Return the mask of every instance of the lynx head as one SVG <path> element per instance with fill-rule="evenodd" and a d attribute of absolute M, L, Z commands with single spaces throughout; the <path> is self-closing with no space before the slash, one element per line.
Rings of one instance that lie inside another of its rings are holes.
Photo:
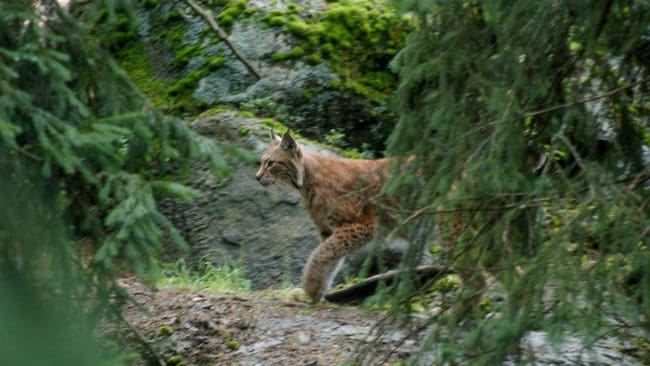
<path fill-rule="evenodd" d="M 263 187 L 268 187 L 274 184 L 283 184 L 299 189 L 303 186 L 304 171 L 303 160 L 303 153 L 296 140 L 292 137 L 288 131 L 280 139 L 271 129 L 270 136 L 270 145 L 262 156 L 261 161 L 261 165 L 255 177 Z"/>

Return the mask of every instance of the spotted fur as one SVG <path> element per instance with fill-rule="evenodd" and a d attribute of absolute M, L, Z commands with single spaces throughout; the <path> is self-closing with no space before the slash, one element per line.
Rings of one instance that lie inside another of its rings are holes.
<path fill-rule="evenodd" d="M 287 132 L 280 138 L 271 132 L 271 144 L 261 158 L 261 166 L 255 177 L 264 186 L 282 185 L 292 187 L 300 192 L 309 213 L 321 236 L 321 242 L 312 252 L 303 270 L 303 287 L 307 295 L 315 302 L 322 301 L 345 257 L 372 240 L 378 219 L 376 199 L 387 175 L 389 159 L 366 160 L 329 157 L 303 150 L 293 137 Z"/>

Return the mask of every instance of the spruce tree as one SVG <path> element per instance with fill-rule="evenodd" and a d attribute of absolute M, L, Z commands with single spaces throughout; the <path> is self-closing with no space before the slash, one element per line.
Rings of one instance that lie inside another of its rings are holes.
<path fill-rule="evenodd" d="M 461 319 L 446 311 L 430 319 L 446 328 L 431 333 L 428 344 L 441 343 L 437 353 L 439 363 L 462 359 L 473 364 L 495 365 L 516 352 L 521 337 L 529 330 L 546 330 L 554 340 L 568 333 L 582 334 L 588 343 L 610 335 L 622 340 L 647 339 L 650 328 L 650 182 L 648 154 L 650 143 L 650 83 L 650 4 L 644 1 L 430 1 L 404 0 L 394 4 L 414 21 L 417 28 L 391 66 L 401 74 L 398 94 L 400 119 L 390 138 L 389 154 L 413 159 L 387 188 L 388 193 L 399 196 L 408 209 L 398 213 L 404 230 L 409 231 L 414 253 L 441 243 L 451 267 L 468 279 L 458 301 L 470 302 L 479 296 L 484 279 L 483 272 L 502 287 L 504 302 L 493 304 L 488 317 L 476 301 Z M 411 300 L 422 293 L 405 277 L 398 288 L 395 310 L 407 311 Z M 457 324 L 471 324 L 471 332 Z"/>
<path fill-rule="evenodd" d="M 227 174 L 227 168 L 215 143 L 192 132 L 183 121 L 160 114 L 135 87 L 113 59 L 103 42 L 93 35 L 94 24 L 83 19 L 96 19 L 93 14 L 106 14 L 101 22 L 117 21 L 116 13 L 133 14 L 135 1 L 85 1 L 69 5 L 78 11 L 70 12 L 54 0 L 29 1 L 10 0 L 0 2 L 0 190 L 3 220 L 0 224 L 0 285 L 2 296 L 17 299 L 30 298 L 28 306 L 37 301 L 62 304 L 87 315 L 101 315 L 111 299 L 123 297 L 115 278 L 127 269 L 143 277 L 155 264 L 155 257 L 161 250 L 164 235 L 168 235 L 181 247 L 186 245 L 167 219 L 157 209 L 156 200 L 164 195 L 190 199 L 197 193 L 193 190 L 174 181 L 169 172 L 196 159 L 209 159 L 218 174 Z"/>

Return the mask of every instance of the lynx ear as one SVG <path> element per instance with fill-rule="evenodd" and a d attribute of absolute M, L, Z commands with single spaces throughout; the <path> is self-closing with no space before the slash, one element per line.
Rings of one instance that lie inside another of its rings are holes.
<path fill-rule="evenodd" d="M 270 142 L 272 143 L 281 141 L 281 138 L 275 134 L 275 133 L 272 127 L 270 133 Z"/>
<path fill-rule="evenodd" d="M 286 151 L 289 152 L 293 152 L 295 153 L 298 149 L 298 145 L 295 139 L 291 136 L 289 131 L 286 131 L 281 140 L 281 148 Z"/>

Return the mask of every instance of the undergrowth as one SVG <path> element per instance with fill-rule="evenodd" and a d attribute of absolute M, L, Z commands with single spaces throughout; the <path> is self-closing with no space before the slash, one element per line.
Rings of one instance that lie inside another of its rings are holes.
<path fill-rule="evenodd" d="M 224 264 L 220 266 L 216 266 L 203 258 L 195 268 L 190 268 L 183 259 L 179 259 L 175 263 L 161 263 L 161 273 L 156 282 L 159 287 L 170 288 L 180 288 L 194 290 L 205 290 L 213 292 L 226 292 L 247 293 L 251 291 L 251 282 L 243 276 L 243 267 L 240 261 L 234 262 L 228 261 Z"/>

